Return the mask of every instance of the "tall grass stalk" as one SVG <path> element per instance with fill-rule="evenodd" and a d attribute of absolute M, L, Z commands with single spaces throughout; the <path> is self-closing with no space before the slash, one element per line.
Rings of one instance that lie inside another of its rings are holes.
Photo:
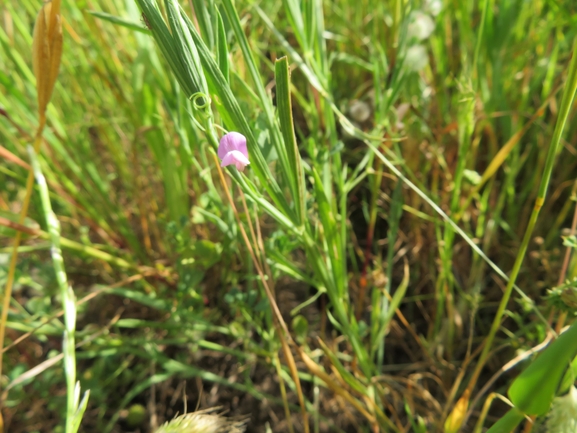
<path fill-rule="evenodd" d="M 60 291 L 60 296 L 64 311 L 64 319 L 65 329 L 63 338 L 62 349 L 64 357 L 64 369 L 66 377 L 67 391 L 66 422 L 65 433 L 76 433 L 78 429 L 88 402 L 89 391 L 86 391 L 80 402 L 80 383 L 76 381 L 76 365 L 75 342 L 76 318 L 76 301 L 72 287 L 68 283 L 60 243 L 60 224 L 52 209 L 46 181 L 41 169 L 35 150 L 32 146 L 27 146 L 32 168 L 38 187 L 46 224 L 51 237 L 51 253 L 55 275 Z"/>
<path fill-rule="evenodd" d="M 549 147 L 545 165 L 534 206 L 513 266 L 509 280 L 487 336 L 484 341 L 483 349 L 467 387 L 467 391 L 471 393 L 488 358 L 494 338 L 499 328 L 524 258 L 541 209 L 544 204 L 549 184 L 561 141 L 563 130 L 570 113 L 577 88 L 577 37 L 573 44 L 573 55 L 568 70 L 566 83 L 554 132 Z"/>

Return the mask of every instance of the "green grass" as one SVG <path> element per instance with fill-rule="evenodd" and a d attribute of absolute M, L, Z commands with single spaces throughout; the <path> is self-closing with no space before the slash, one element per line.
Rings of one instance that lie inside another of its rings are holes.
<path fill-rule="evenodd" d="M 534 430 L 564 431 L 546 416 L 554 395 L 565 395 L 573 386 L 575 347 L 566 344 L 562 355 L 553 347 L 536 361 L 529 351 L 573 323 L 575 313 L 576 129 L 573 112 L 577 62 L 570 62 L 577 37 L 576 7 L 569 1 L 504 2 L 316 0 L 160 2 L 149 0 L 63 2 L 64 52 L 38 156 L 27 152 L 38 126 L 35 79 L 32 69 L 32 28 L 41 3 L 28 0 L 3 6 L 0 41 L 0 287 L 5 287 L 15 231 L 23 232 L 8 315 L 2 383 L 2 414 L 7 432 L 74 431 L 80 399 L 73 389 L 77 378 L 81 390 L 90 392 L 79 432 L 151 431 L 183 410 L 223 405 L 234 416 L 248 415 L 251 431 L 343 431 L 439 432 L 468 431 L 523 422 L 523 414 L 536 415 Z M 220 169 L 215 150 L 224 131 L 239 131 L 247 137 L 251 163 L 242 174 L 233 168 Z M 34 186 L 28 218 L 18 225 L 30 165 L 47 183 Z M 526 379 L 541 367 L 556 372 L 548 379 Z M 51 224 L 52 210 L 61 224 Z"/>

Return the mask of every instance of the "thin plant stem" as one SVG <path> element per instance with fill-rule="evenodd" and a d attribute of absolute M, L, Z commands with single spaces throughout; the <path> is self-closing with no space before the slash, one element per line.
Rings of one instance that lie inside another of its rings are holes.
<path fill-rule="evenodd" d="M 257 238 L 252 222 L 250 213 L 247 205 L 245 196 L 241 189 L 239 190 L 242 203 L 245 214 L 247 219 L 247 223 L 254 247 L 258 259 L 261 266 L 264 271 L 264 265 L 266 262 L 264 257 L 264 253 L 261 249 L 259 244 Z M 273 295 L 274 293 L 274 287 L 271 288 Z"/>
<path fill-rule="evenodd" d="M 473 60 L 472 69 L 475 79 L 475 90 L 479 89 L 478 88 L 478 84 L 479 80 L 477 68 L 479 58 L 480 50 L 483 40 L 484 33 L 489 0 L 484 0 L 481 18 L 481 21 L 479 27 L 479 32 L 477 36 Z"/>
<path fill-rule="evenodd" d="M 68 282 L 60 245 L 60 224 L 52 209 L 45 177 L 42 173 L 36 154 L 36 150 L 29 146 L 28 151 L 34 176 L 39 187 L 40 196 L 47 227 L 51 237 L 51 253 L 54 270 L 59 288 L 64 311 L 64 318 L 65 328 L 62 347 L 64 358 L 64 369 L 66 377 L 67 390 L 66 433 L 75 433 L 76 429 L 74 428 L 77 406 L 76 395 L 76 368 L 75 345 L 76 309 L 74 293 Z"/>
<path fill-rule="evenodd" d="M 509 280 L 488 334 L 484 343 L 484 347 L 467 387 L 467 392 L 471 393 L 487 360 L 495 336 L 500 325 L 523 261 L 540 211 L 544 203 L 553 168 L 561 140 L 562 133 L 569 114 L 577 87 L 577 37 L 573 45 L 573 56 L 569 68 L 568 76 L 559 114 L 549 149 L 535 204 L 513 267 Z"/>
<path fill-rule="evenodd" d="M 282 346 L 283 351 L 297 389 L 297 393 L 302 414 L 305 433 L 309 433 L 309 428 L 308 415 L 301 386 L 293 356 L 287 343 L 286 339 L 292 340 L 286 324 L 283 319 L 273 294 L 268 284 L 263 271 L 252 247 L 242 224 L 237 210 L 225 180 L 223 172 L 218 162 L 217 156 L 213 152 L 213 156 L 218 170 L 220 180 L 228 200 L 232 208 L 244 241 L 259 275 L 275 317 L 273 321 Z"/>
<path fill-rule="evenodd" d="M 279 381 L 279 385 L 283 402 L 283 405 L 287 422 L 289 433 L 294 433 L 294 430 L 291 417 L 290 408 L 288 402 L 285 384 L 281 372 L 282 374 L 281 366 L 279 358 L 276 353 L 274 357 L 274 362 L 278 377 Z"/>

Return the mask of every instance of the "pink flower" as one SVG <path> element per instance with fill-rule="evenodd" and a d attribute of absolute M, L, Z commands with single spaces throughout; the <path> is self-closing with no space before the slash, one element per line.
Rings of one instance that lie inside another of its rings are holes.
<path fill-rule="evenodd" d="M 245 136 L 237 132 L 229 132 L 221 138 L 218 150 L 218 157 L 222 160 L 221 167 L 223 167 L 234 164 L 238 170 L 242 172 L 246 165 L 250 164 L 248 157 L 247 145 Z"/>

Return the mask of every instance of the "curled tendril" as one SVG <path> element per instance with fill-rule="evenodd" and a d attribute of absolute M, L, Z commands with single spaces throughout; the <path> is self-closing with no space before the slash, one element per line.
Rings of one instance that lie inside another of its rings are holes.
<path fill-rule="evenodd" d="M 207 119 L 212 117 L 212 113 L 210 109 L 211 100 L 209 96 L 201 92 L 197 92 L 189 97 L 192 102 L 195 112 L 196 111 L 202 116 Z"/>

